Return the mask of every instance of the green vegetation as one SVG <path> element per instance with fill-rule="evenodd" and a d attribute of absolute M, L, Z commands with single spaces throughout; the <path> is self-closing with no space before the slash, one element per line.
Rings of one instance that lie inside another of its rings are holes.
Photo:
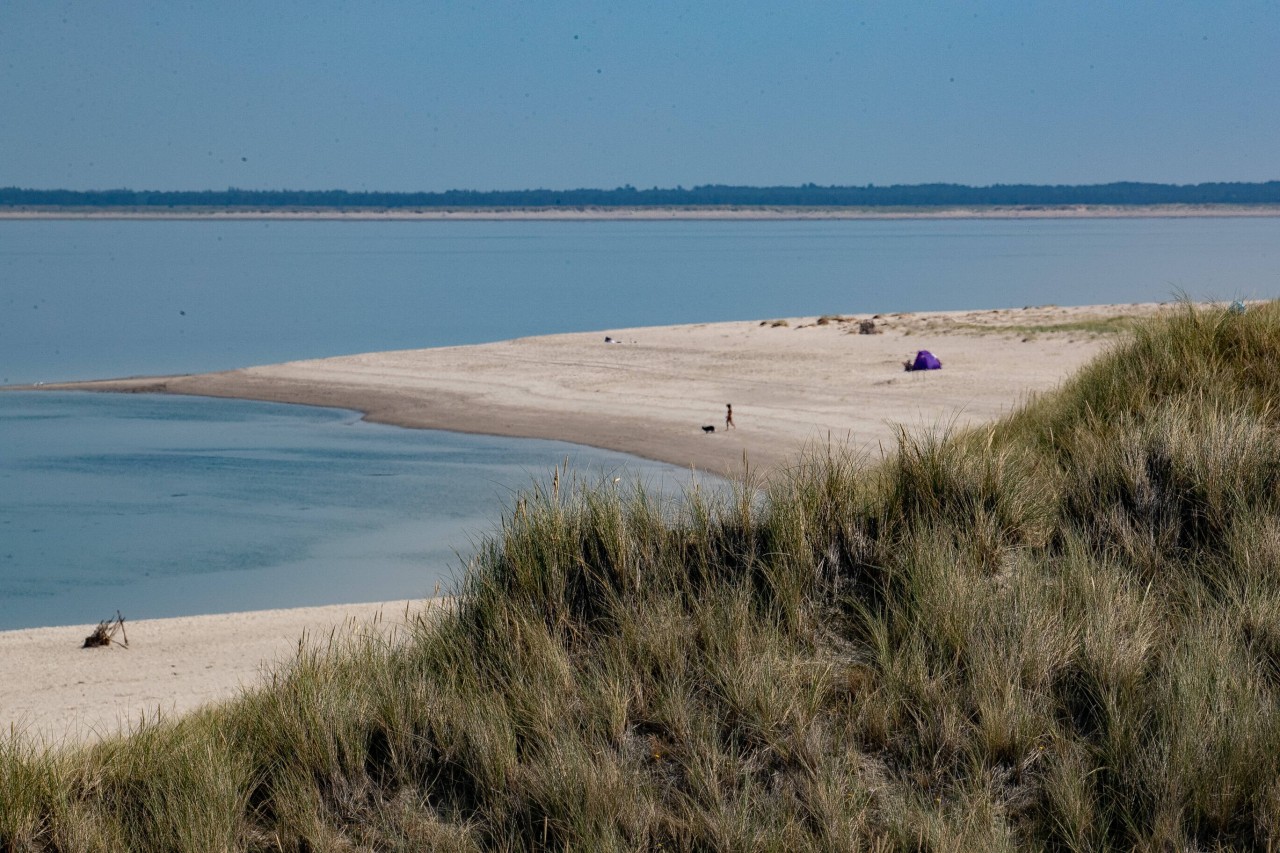
<path fill-rule="evenodd" d="M 989 334 L 1009 334 L 1027 336 L 1033 336 L 1041 334 L 1078 334 L 1093 337 L 1111 336 L 1131 331 L 1143 321 L 1139 317 L 1119 316 L 1090 318 L 1071 321 L 1022 324 L 987 324 L 967 322 L 946 323 L 945 328 Z"/>
<path fill-rule="evenodd" d="M 813 452 L 782 480 L 723 499 L 694 492 L 680 507 L 665 506 L 636 488 L 564 486 L 526 496 L 478 557 L 454 610 L 396 645 L 357 636 L 304 654 L 271 685 L 234 703 L 77 752 L 43 753 L 14 738 L 0 748 L 0 848 L 48 850 L 508 850 L 1046 850 L 1271 848 L 1280 831 L 1280 411 L 1280 305 L 1239 314 L 1190 308 L 1142 325 L 1059 391 L 976 433 L 902 437 L 895 457 L 875 467 L 838 450 Z"/>
<path fill-rule="evenodd" d="M 1182 185 L 1126 182 L 1092 185 L 1008 185 L 972 186 L 953 184 L 834 186 L 805 185 L 764 187 L 713 185 L 642 189 L 628 185 L 612 189 L 593 188 L 423 192 L 354 192 L 339 190 L 243 190 L 168 191 L 120 189 L 82 191 L 57 189 L 0 188 L 0 207 L 173 208 L 240 208 L 274 210 L 342 209 L 658 207 L 855 207 L 878 208 L 1003 207 L 1050 207 L 1092 205 L 1272 205 L 1280 203 L 1280 181 L 1261 182 L 1223 182 Z"/>

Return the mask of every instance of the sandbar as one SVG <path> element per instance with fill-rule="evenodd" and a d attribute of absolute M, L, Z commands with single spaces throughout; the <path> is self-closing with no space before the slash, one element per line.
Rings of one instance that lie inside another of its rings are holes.
<path fill-rule="evenodd" d="M 732 477 L 741 474 L 744 463 L 764 475 L 792 463 L 802 447 L 831 442 L 875 455 L 892 444 L 900 425 L 913 430 L 959 428 L 995 418 L 1036 393 L 1051 389 L 1116 339 L 1105 331 L 1116 318 L 1149 316 L 1169 306 L 1149 304 L 763 319 L 551 335 L 477 345 L 358 354 L 204 374 L 45 384 L 44 389 L 169 393 L 283 402 L 359 410 L 371 421 L 408 427 L 559 440 L 612 450 Z M 902 363 L 920 349 L 932 350 L 944 364 L 939 371 L 905 372 Z M 732 404 L 736 428 L 726 430 L 725 413 Z"/>
<path fill-rule="evenodd" d="M 1051 390 L 1118 340 L 1117 320 L 1150 316 L 1177 306 L 1153 304 L 777 318 L 551 335 L 480 345 L 373 353 L 291 362 L 216 373 L 45 385 L 41 388 L 204 395 L 338 407 L 362 411 L 369 420 L 411 427 L 562 440 L 619 451 L 730 477 L 741 477 L 747 469 L 766 478 L 786 472 L 804 448 L 836 444 L 876 458 L 894 448 L 898 430 L 945 430 L 989 422 L 1036 394 Z M 231 698 L 293 652 L 303 631 L 324 632 L 351 619 L 364 623 L 381 612 L 384 627 L 406 612 L 403 603 L 303 609 L 128 623 L 130 648 L 80 650 L 79 643 L 93 626 L 0 632 L 0 721 L 48 742 L 80 742 L 119 731 L 147 715 L 180 713 L 203 703 Z M 942 370 L 906 373 L 902 363 L 924 348 L 941 358 Z M 726 430 L 726 404 L 733 404 L 735 427 Z"/>

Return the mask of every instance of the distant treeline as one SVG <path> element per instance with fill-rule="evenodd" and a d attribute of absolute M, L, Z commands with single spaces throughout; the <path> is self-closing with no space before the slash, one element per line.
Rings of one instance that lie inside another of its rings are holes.
<path fill-rule="evenodd" d="M 736 206 L 756 207 L 918 207 L 1225 204 L 1242 205 L 1280 204 L 1280 180 L 1257 183 L 1208 183 L 1185 185 L 1126 182 L 1092 185 L 996 185 L 980 187 L 952 184 L 825 186 L 760 187 L 715 185 L 668 188 L 638 189 L 629 185 L 614 189 L 480 191 L 454 190 L 442 192 L 375 192 L 272 190 L 157 191 L 120 189 L 85 191 L 0 188 L 0 207 L 250 208 L 486 208 Z"/>

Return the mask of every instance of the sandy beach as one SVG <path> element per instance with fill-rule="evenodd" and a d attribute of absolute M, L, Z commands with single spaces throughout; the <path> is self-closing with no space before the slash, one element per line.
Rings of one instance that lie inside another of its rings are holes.
<path fill-rule="evenodd" d="M 218 373 L 43 385 L 47 389 L 152 392 L 239 398 L 357 409 L 373 422 L 474 433 L 564 440 L 731 476 L 741 473 L 744 456 L 752 468 L 764 474 L 792 461 L 803 445 L 830 441 L 877 453 L 901 424 L 912 429 L 969 425 L 995 418 L 1031 394 L 1052 388 L 1115 339 L 1093 330 L 1107 318 L 1150 315 L 1160 304 L 1087 307 L 1044 307 L 988 311 L 784 318 L 563 334 L 478 345 L 364 354 L 263 366 Z M 944 370 L 904 373 L 902 362 L 924 348 L 940 357 Z M 725 430 L 726 405 L 733 404 L 736 429 Z M 873 334 L 860 334 L 863 321 L 872 324 Z"/>
<path fill-rule="evenodd" d="M 835 317 L 776 318 L 556 335 L 471 346 L 364 354 L 255 367 L 220 373 L 50 385 L 42 388 L 208 395 L 360 409 L 371 420 L 404 426 L 571 441 L 731 476 L 740 476 L 745 462 L 764 477 L 782 471 L 806 445 L 834 442 L 876 455 L 891 448 L 897 430 L 962 427 L 992 420 L 1036 393 L 1050 390 L 1116 341 L 1115 318 L 1149 316 L 1169 306 L 1148 304 Z M 405 613 L 404 602 L 128 623 L 130 649 L 80 650 L 80 642 L 93 626 L 0 632 L 0 722 L 49 740 L 80 740 L 106 734 L 146 714 L 181 712 L 205 702 L 229 698 L 261 677 L 264 668 L 291 656 L 303 631 L 325 632 L 349 619 L 366 622 L 380 612 L 386 628 Z M 943 370 L 905 373 L 902 361 L 926 348 L 941 358 Z M 725 430 L 726 404 L 732 404 L 736 428 Z"/>
<path fill-rule="evenodd" d="M 125 731 L 143 721 L 180 714 L 204 704 L 232 698 L 245 688 L 259 684 L 273 668 L 292 659 L 305 635 L 307 643 L 326 643 L 331 633 L 362 625 L 390 638 L 415 614 L 428 613 L 442 603 L 419 601 L 313 607 L 125 622 L 116 639 L 127 638 L 129 645 L 83 649 L 81 644 L 95 626 L 44 628 L 0 632 L 0 724 L 45 744 L 78 743 Z"/>

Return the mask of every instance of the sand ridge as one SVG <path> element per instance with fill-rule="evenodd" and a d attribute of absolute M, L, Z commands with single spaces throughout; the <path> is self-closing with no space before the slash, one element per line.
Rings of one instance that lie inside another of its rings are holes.
<path fill-rule="evenodd" d="M 830 441 L 873 453 L 891 445 L 899 425 L 913 429 L 959 427 L 994 419 L 1034 393 L 1050 390 L 1116 339 L 1105 332 L 1116 318 L 1149 316 L 1168 306 L 1147 304 L 1126 306 L 1046 307 L 1004 310 L 769 319 L 551 335 L 478 345 L 362 354 L 255 367 L 211 374 L 48 385 L 44 388 L 161 392 L 276 401 L 357 409 L 376 422 L 474 433 L 565 440 L 732 476 L 741 474 L 744 459 L 759 472 L 775 471 L 793 461 L 802 445 Z M 942 371 L 906 373 L 901 364 L 919 349 L 929 349 L 942 359 Z M 737 429 L 725 431 L 725 404 L 733 404 Z M 858 334 L 862 321 L 874 323 L 875 334 Z"/>

